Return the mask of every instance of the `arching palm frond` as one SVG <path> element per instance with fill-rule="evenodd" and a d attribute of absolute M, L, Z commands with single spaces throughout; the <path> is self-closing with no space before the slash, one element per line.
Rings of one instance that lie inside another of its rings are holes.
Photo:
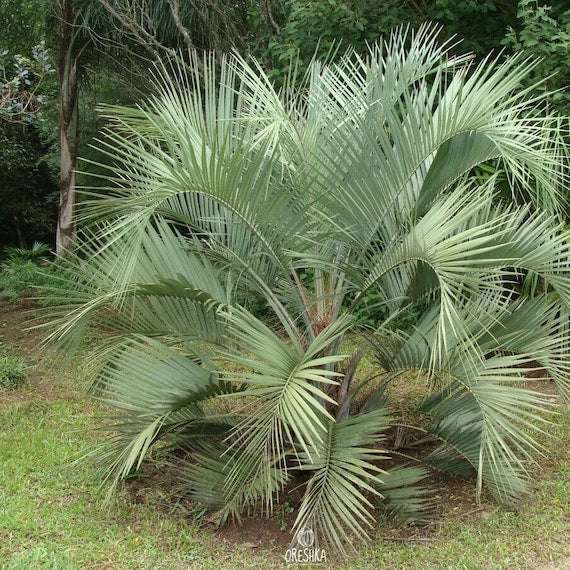
<path fill-rule="evenodd" d="M 320 442 L 317 458 L 304 453 L 300 455 L 300 470 L 308 472 L 310 476 L 302 503 L 295 524 L 295 529 L 310 528 L 319 536 L 326 538 L 327 542 L 344 552 L 344 544 L 351 544 L 355 541 L 363 541 L 368 538 L 367 529 L 371 529 L 374 519 L 371 513 L 373 506 L 369 497 L 378 493 L 377 488 L 382 485 L 382 471 L 376 464 L 382 457 L 382 452 L 373 446 L 383 440 L 382 432 L 389 426 L 390 420 L 387 410 L 379 409 L 339 422 L 326 421 L 326 437 Z"/>
<path fill-rule="evenodd" d="M 165 436 L 191 433 L 198 437 L 206 438 L 228 431 L 232 424 L 231 416 L 217 413 L 207 406 L 207 402 L 226 390 L 216 371 L 194 361 L 191 355 L 184 354 L 150 338 L 140 337 L 108 358 L 107 362 L 99 374 L 94 392 L 97 399 L 117 410 L 118 416 L 109 418 L 109 429 L 113 434 L 100 455 L 113 479 L 114 484 L 129 475 L 133 469 L 139 468 L 150 446 Z"/>
<path fill-rule="evenodd" d="M 431 432 L 446 443 L 426 457 L 427 462 L 441 469 L 465 473 L 465 467 L 456 455 L 466 460 L 478 474 L 477 492 L 478 498 L 484 482 L 497 498 L 506 503 L 518 501 L 527 492 L 526 481 L 528 477 L 524 463 L 520 458 L 528 459 L 541 448 L 527 430 L 537 429 L 544 420 L 540 415 L 545 409 L 547 398 L 536 391 L 518 387 L 528 357 L 498 356 L 487 359 L 477 367 L 465 363 L 470 361 L 459 352 L 441 372 L 451 379 L 441 392 L 429 398 L 424 404 L 422 409 L 442 419 L 430 428 Z"/>

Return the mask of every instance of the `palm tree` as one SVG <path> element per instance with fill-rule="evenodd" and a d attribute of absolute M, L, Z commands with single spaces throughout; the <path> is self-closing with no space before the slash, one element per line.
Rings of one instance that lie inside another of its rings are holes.
<path fill-rule="evenodd" d="M 527 461 L 540 447 L 532 434 L 543 425 L 545 397 L 528 387 L 527 371 L 542 368 L 567 397 L 570 391 L 568 358 L 569 244 L 561 223 L 561 190 L 567 178 L 559 119 L 539 115 L 540 99 L 529 99 L 530 90 L 516 91 L 534 63 L 517 57 L 474 64 L 469 56 L 450 56 L 451 44 L 439 45 L 437 28 L 425 25 L 415 33 L 399 30 L 363 58 L 349 52 L 338 64 L 312 63 L 299 91 L 287 86 L 277 91 L 258 64 L 233 55 L 217 66 L 214 56 L 205 56 L 200 73 L 162 69 L 158 95 L 139 108 L 107 107 L 108 128 L 99 148 L 114 159 L 100 189 L 85 194 L 84 212 L 91 229 L 76 257 L 63 260 L 59 306 L 50 313 L 56 328 L 51 338 L 70 348 L 91 322 L 105 331 L 96 355 L 100 366 L 94 388 L 96 396 L 116 410 L 103 456 L 115 483 L 139 466 L 153 445 L 182 448 L 190 455 L 181 472 L 190 496 L 209 507 L 219 523 L 250 511 L 271 513 L 278 496 L 300 482 L 304 491 L 294 529 L 308 528 L 337 549 L 365 536 L 374 523 L 373 506 L 384 499 L 390 509 L 411 513 L 420 505 L 425 468 L 415 465 L 389 470 L 388 429 L 393 422 L 387 387 L 402 375 L 409 385 L 427 381 L 421 409 L 430 422 L 417 431 L 437 441 L 422 463 L 444 471 L 475 475 L 477 495 L 485 485 L 501 502 L 517 501 L 528 489 Z M 364 356 L 377 362 L 377 373 L 364 377 L 358 368 Z M 372 304 L 373 324 L 359 325 Z M 416 483 L 403 493 L 403 483 Z"/>

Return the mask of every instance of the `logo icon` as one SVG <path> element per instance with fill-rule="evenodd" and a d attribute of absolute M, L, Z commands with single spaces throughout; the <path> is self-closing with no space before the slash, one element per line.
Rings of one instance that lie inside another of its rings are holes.
<path fill-rule="evenodd" d="M 285 553 L 285 560 L 287 564 L 296 563 L 300 564 L 309 563 L 317 563 L 326 562 L 326 552 L 324 548 L 319 548 L 315 545 L 316 535 L 312 528 L 304 527 L 295 534 L 297 546 L 292 546 L 287 549 Z"/>
<path fill-rule="evenodd" d="M 297 540 L 298 544 L 304 548 L 310 548 L 314 544 L 315 538 L 314 531 L 309 528 L 302 528 L 297 534 Z"/>

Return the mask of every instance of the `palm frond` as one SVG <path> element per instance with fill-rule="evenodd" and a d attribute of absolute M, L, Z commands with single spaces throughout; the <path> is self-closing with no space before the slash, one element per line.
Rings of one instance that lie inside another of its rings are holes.
<path fill-rule="evenodd" d="M 116 340 L 121 343 L 121 336 L 137 333 L 153 336 L 169 336 L 181 339 L 199 339 L 209 342 L 219 342 L 224 331 L 224 323 L 216 308 L 228 302 L 228 292 L 217 270 L 207 258 L 199 242 L 183 238 L 163 223 L 156 223 L 156 229 L 149 229 L 141 239 L 127 288 L 121 281 L 124 243 L 117 243 L 100 250 L 97 241 L 84 243 L 82 253 L 89 256 L 90 262 L 84 263 L 73 257 L 60 260 L 60 273 L 54 279 L 49 292 L 52 298 L 59 295 L 60 302 L 57 308 L 49 306 L 44 312 L 54 330 L 51 336 L 69 347 L 79 343 L 88 325 L 102 323 L 119 335 L 108 339 L 112 343 Z"/>
<path fill-rule="evenodd" d="M 375 463 L 383 457 L 382 451 L 375 447 L 383 438 L 383 433 L 389 425 L 390 419 L 389 413 L 384 409 L 380 409 L 338 422 L 326 421 L 327 437 L 320 442 L 318 456 L 311 456 L 304 453 L 300 454 L 300 470 L 310 475 L 305 494 L 294 525 L 294 530 L 305 528 L 312 529 L 316 536 L 324 539 L 343 553 L 345 544 L 352 545 L 354 541 L 365 541 L 375 519 L 370 512 L 374 509 L 371 496 L 379 496 L 378 488 L 382 485 L 382 477 L 384 473 Z"/>
<path fill-rule="evenodd" d="M 110 357 L 98 376 L 94 397 L 124 414 L 117 414 L 115 421 L 108 428 L 117 434 L 111 438 L 111 445 L 107 445 L 103 458 L 114 484 L 140 466 L 150 447 L 157 439 L 175 431 L 179 432 L 189 428 L 207 435 L 216 421 L 216 413 L 203 409 L 201 402 L 209 400 L 223 392 L 225 387 L 215 369 L 209 369 L 183 354 L 153 339 L 141 336 Z M 218 420 L 218 425 L 231 423 L 222 416 Z"/>
<path fill-rule="evenodd" d="M 444 446 L 437 449 L 426 458 L 426 462 L 439 468 L 461 474 L 466 473 L 466 465 L 457 460 L 457 456 L 466 460 L 477 474 L 477 497 L 480 498 L 483 482 L 499 500 L 508 503 L 517 502 L 528 491 L 527 482 L 528 476 L 525 462 L 531 459 L 533 453 L 540 453 L 541 447 L 533 437 L 532 432 L 541 431 L 538 425 L 546 423 L 544 412 L 548 403 L 544 395 L 526 388 L 517 387 L 529 357 L 499 356 L 486 359 L 476 367 L 459 350 L 442 372 L 452 378 L 441 391 L 427 399 L 421 409 L 441 418 L 429 431 L 445 442 Z"/>
<path fill-rule="evenodd" d="M 383 497 L 382 505 L 390 516 L 406 522 L 413 522 L 425 520 L 433 503 L 432 491 L 426 486 L 425 481 L 429 474 L 425 468 L 416 466 L 399 466 L 387 470 L 383 477 L 383 483 L 377 488 Z"/>
<path fill-rule="evenodd" d="M 213 511 L 209 518 L 221 526 L 230 518 L 239 521 L 244 513 L 256 514 L 260 512 L 270 515 L 273 497 L 279 493 L 289 478 L 286 472 L 276 462 L 264 469 L 259 468 L 257 455 L 247 458 L 230 454 L 227 446 L 206 444 L 201 452 L 192 451 L 192 458 L 178 464 L 183 492 L 200 504 L 206 506 L 208 510 Z M 228 485 L 228 480 L 237 469 L 240 476 L 240 486 Z"/>
<path fill-rule="evenodd" d="M 331 366 L 344 359 L 343 355 L 326 355 L 326 350 L 349 326 L 349 319 L 340 319 L 319 334 L 306 350 L 299 345 L 292 347 L 261 322 L 243 311 L 234 311 L 228 318 L 228 332 L 239 339 L 239 352 L 228 352 L 225 356 L 230 362 L 247 371 L 227 374 L 228 380 L 246 386 L 247 395 L 254 398 L 256 412 L 243 420 L 235 429 L 233 447 L 251 453 L 264 453 L 270 457 L 283 457 L 287 448 L 286 443 L 298 445 L 309 457 L 317 452 L 325 434 L 321 418 L 333 418 L 325 405 L 336 403 L 325 391 L 326 387 L 336 385 L 339 374 Z"/>

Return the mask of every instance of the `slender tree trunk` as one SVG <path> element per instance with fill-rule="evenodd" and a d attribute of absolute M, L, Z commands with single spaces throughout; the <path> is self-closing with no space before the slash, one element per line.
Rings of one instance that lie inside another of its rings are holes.
<path fill-rule="evenodd" d="M 72 0 L 62 0 L 61 36 L 59 67 L 60 97 L 60 115 L 59 134 L 61 158 L 60 163 L 60 196 L 56 237 L 56 252 L 59 254 L 72 249 L 76 234 L 75 209 L 75 199 L 76 173 L 78 161 L 78 101 L 77 58 L 74 43 L 74 21 L 76 16 Z"/>
<path fill-rule="evenodd" d="M 21 228 L 18 216 L 15 213 L 13 216 L 14 225 L 20 249 L 21 248 L 26 248 L 26 245 L 24 237 Z"/>

